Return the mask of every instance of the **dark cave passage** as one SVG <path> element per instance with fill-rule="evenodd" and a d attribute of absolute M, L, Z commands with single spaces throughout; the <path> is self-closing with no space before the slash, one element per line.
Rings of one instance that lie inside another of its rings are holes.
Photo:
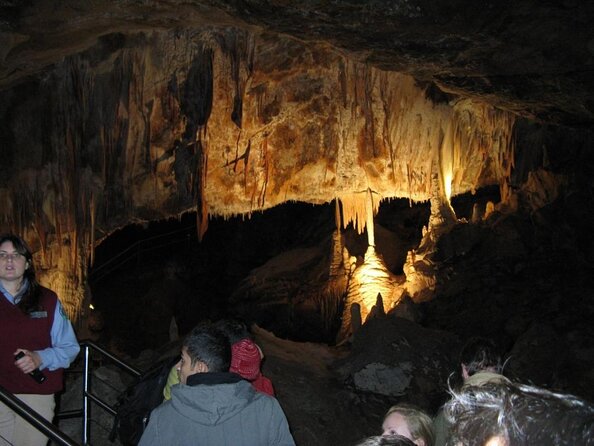
<path fill-rule="evenodd" d="M 289 299 L 286 304 L 268 311 L 267 306 L 241 306 L 228 300 L 251 272 L 284 253 L 318 247 L 321 253 L 312 260 L 323 277 L 330 237 L 335 228 L 333 203 L 318 206 L 301 203 L 288 203 L 248 217 L 213 218 L 202 241 L 198 242 L 195 213 L 187 213 L 176 219 L 127 226 L 108 236 L 95 250 L 95 262 L 88 274 L 94 310 L 89 323 L 96 336 L 119 351 L 134 355 L 146 348 L 155 348 L 167 342 L 177 333 L 182 336 L 201 320 L 215 320 L 230 316 L 239 317 L 272 331 L 278 336 L 300 341 L 333 343 L 340 325 L 341 307 L 330 311 L 318 302 L 311 304 Z M 429 203 L 410 204 L 406 199 L 383 201 L 375 220 L 379 239 L 377 249 L 394 275 L 401 276 L 407 252 L 418 245 L 422 229 L 429 217 Z M 459 218 L 470 219 L 474 204 L 484 207 L 487 200 L 498 201 L 498 188 L 487 188 L 455 198 L 452 203 Z M 352 256 L 363 257 L 367 248 L 366 234 L 359 234 L 350 226 L 342 230 L 346 246 Z M 289 295 L 297 293 L 287 285 L 284 291 Z M 308 298 L 306 289 L 306 300 L 315 300 L 314 291 Z M 308 283 L 300 283 L 298 287 L 307 287 Z M 332 302 L 336 306 L 343 302 Z"/>
<path fill-rule="evenodd" d="M 153 348 L 168 341 L 170 320 L 174 316 L 180 335 L 184 335 L 199 321 L 207 319 L 214 320 L 231 315 L 239 316 L 228 305 L 228 298 L 236 286 L 248 273 L 282 251 L 301 246 L 320 244 L 333 230 L 333 212 L 331 206 L 315 206 L 298 203 L 292 203 L 263 212 L 255 213 L 249 217 L 213 218 L 209 223 L 209 228 L 202 241 L 198 242 L 195 213 L 188 213 L 176 219 L 126 227 L 109 236 L 96 249 L 95 265 L 90 271 L 90 281 L 93 297 L 93 304 L 104 320 L 103 338 L 107 342 L 115 342 L 115 347 L 128 353 L 137 352 L 144 348 Z"/>
<path fill-rule="evenodd" d="M 125 227 L 109 236 L 96 248 L 94 265 L 89 274 L 93 306 L 103 317 L 102 340 L 115 343 L 117 349 L 132 353 L 167 342 L 171 317 L 175 318 L 180 336 L 186 333 L 198 322 L 205 319 L 214 320 L 231 315 L 242 317 L 227 300 L 240 282 L 255 268 L 260 267 L 277 255 L 294 249 L 320 246 L 325 247 L 334 229 L 334 203 L 318 206 L 300 203 L 289 203 L 263 212 L 254 213 L 250 217 L 212 218 L 203 240 L 199 242 L 196 234 L 195 213 L 186 213 L 181 218 Z M 405 200 L 395 200 L 382 205 L 376 223 L 412 241 L 400 247 L 403 252 L 386 254 L 400 259 L 395 272 L 402 275 L 402 260 L 418 236 L 429 211 L 426 203 L 410 207 Z M 289 321 L 271 320 L 256 316 L 249 319 L 275 331 L 278 335 L 299 340 L 326 342 L 335 337 L 336 320 L 330 333 L 298 321 L 299 315 L 294 316 L 293 327 L 281 326 Z M 350 249 L 356 255 L 364 255 L 367 237 L 356 233 L 351 227 L 343 231 Z"/>

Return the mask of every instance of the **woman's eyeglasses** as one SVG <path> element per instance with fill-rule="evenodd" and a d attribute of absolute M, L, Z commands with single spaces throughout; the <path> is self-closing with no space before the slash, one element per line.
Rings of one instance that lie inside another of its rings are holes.
<path fill-rule="evenodd" d="M 7 260 L 15 261 L 19 261 L 25 258 L 26 257 L 22 254 L 17 252 L 13 253 L 0 252 L 0 260 L 3 261 L 9 261 Z"/>

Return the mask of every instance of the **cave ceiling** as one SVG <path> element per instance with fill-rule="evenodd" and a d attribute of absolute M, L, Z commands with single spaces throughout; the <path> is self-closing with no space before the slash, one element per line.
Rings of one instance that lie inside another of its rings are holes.
<path fill-rule="evenodd" d="M 0 4 L 2 36 L 0 86 L 5 87 L 28 75 L 44 70 L 62 57 L 76 53 L 95 44 L 98 37 L 117 32 L 198 27 L 207 25 L 230 26 L 245 29 L 264 29 L 312 42 L 325 42 L 347 53 L 353 59 L 370 64 L 379 69 L 409 74 L 419 81 L 432 82 L 444 91 L 481 99 L 524 116 L 571 125 L 590 125 L 594 120 L 594 31 L 592 25 L 594 6 L 593 2 L 574 0 L 507 0 L 478 2 L 466 0 L 396 0 L 334 1 L 304 0 L 297 2 L 257 0 L 147 1 L 3 0 Z"/>
<path fill-rule="evenodd" d="M 200 234 L 206 230 L 209 216 L 245 215 L 292 200 L 313 203 L 342 202 L 345 221 L 366 221 L 367 196 L 379 201 L 400 196 L 418 202 L 432 198 L 431 176 L 439 175 L 442 195 L 459 194 L 498 184 L 504 201 L 508 195 L 513 170 L 524 148 L 514 146 L 513 128 L 519 118 L 549 125 L 588 128 L 594 123 L 594 3 L 575 1 L 351 1 L 158 1 L 2 0 L 0 6 L 0 229 L 21 232 L 43 256 L 41 267 L 57 277 L 46 282 L 77 306 L 87 265 L 97 241 L 125 224 L 165 218 L 196 209 Z"/>

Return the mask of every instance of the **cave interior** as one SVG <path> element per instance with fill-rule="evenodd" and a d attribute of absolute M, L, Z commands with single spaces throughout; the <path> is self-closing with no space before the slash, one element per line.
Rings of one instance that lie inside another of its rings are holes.
<path fill-rule="evenodd" d="M 433 414 L 444 400 L 461 345 L 472 336 L 490 337 L 502 348 L 509 378 L 594 400 L 594 202 L 594 3 L 571 0 L 482 2 L 429 0 L 346 2 L 219 1 L 215 0 L 84 1 L 0 1 L 0 231 L 22 234 L 34 251 L 40 283 L 56 291 L 81 337 L 91 337 L 132 362 L 165 348 L 201 321 L 235 316 L 251 323 L 266 354 L 265 371 L 272 378 L 298 444 L 342 444 L 378 432 L 384 410 L 399 400 L 415 404 Z"/>

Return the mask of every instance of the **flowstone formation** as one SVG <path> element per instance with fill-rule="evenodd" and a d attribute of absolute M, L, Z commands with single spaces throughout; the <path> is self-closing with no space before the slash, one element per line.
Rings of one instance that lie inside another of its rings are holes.
<path fill-rule="evenodd" d="M 338 198 L 343 205 L 344 220 L 365 227 L 365 192 L 372 191 L 378 201 L 392 197 L 407 197 L 415 202 L 430 199 L 432 164 L 439 166 L 441 182 L 455 194 L 492 184 L 507 185 L 512 163 L 512 115 L 476 101 L 461 98 L 435 104 L 411 77 L 354 62 L 324 44 L 308 45 L 290 38 L 232 28 L 211 26 L 198 29 L 120 33 L 103 36 L 95 46 L 62 60 L 44 75 L 0 92 L 3 173 L 0 188 L 3 205 L 0 214 L 1 229 L 22 233 L 37 250 L 42 272 L 53 271 L 52 285 L 60 291 L 70 314 L 76 316 L 81 301 L 85 272 L 97 242 L 125 224 L 169 217 L 196 209 L 200 235 L 206 231 L 209 217 L 248 214 L 291 200 L 322 204 Z"/>

